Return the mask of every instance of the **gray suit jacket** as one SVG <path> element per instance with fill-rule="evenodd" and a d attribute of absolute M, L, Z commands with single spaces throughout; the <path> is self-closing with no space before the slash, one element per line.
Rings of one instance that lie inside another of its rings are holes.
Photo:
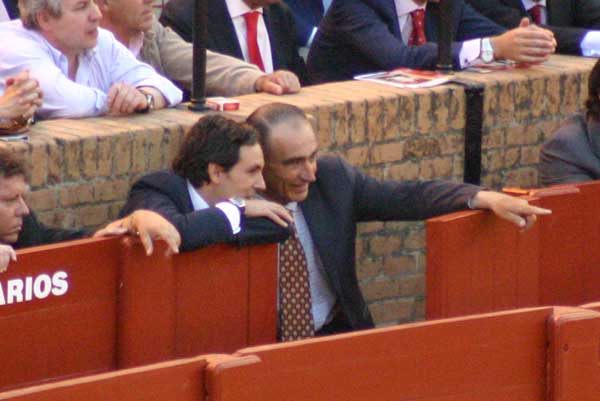
<path fill-rule="evenodd" d="M 164 26 L 154 19 L 152 31 L 145 34 L 143 45 L 139 58 L 154 67 L 159 73 L 176 82 L 185 89 L 191 90 L 193 57 L 192 44 L 185 41 L 171 29 Z M 207 50 L 206 87 L 207 95 L 233 96 L 251 93 L 255 92 L 255 81 L 265 74 L 256 67 L 239 59 Z"/>
<path fill-rule="evenodd" d="M 600 122 L 580 116 L 575 118 L 560 128 L 551 139 L 544 144 L 541 150 L 540 165 L 539 170 L 541 183 L 545 186 L 568 183 L 596 180 L 600 179 Z"/>
<path fill-rule="evenodd" d="M 589 29 L 600 29 L 600 0 L 547 0 L 548 23 L 546 27 L 553 32 L 557 40 L 557 53 L 581 55 L 580 43 Z M 529 16 L 522 4 L 521 0 L 466 0 L 474 8 L 482 14 L 507 28 L 514 28 L 518 26 L 522 18 Z"/>

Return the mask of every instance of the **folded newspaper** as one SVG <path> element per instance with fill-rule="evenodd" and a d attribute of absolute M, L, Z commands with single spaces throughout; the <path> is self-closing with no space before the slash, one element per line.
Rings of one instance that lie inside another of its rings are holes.
<path fill-rule="evenodd" d="M 400 88 L 427 88 L 444 84 L 450 80 L 450 76 L 445 74 L 434 71 L 417 70 L 408 68 L 400 68 L 389 71 L 358 75 L 353 77 L 355 80 L 359 80 L 375 82 Z"/>

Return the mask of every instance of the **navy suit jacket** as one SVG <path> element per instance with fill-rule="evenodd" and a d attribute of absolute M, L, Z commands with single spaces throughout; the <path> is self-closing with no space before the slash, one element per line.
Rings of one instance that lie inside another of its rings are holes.
<path fill-rule="evenodd" d="M 437 62 L 437 17 L 439 10 L 438 4 L 430 2 L 427 6 L 425 29 L 428 43 L 420 47 L 407 46 L 403 43 L 394 0 L 335 0 L 323 19 L 308 56 L 308 68 L 311 82 L 315 83 L 351 79 L 353 75 L 403 67 L 423 69 L 434 69 Z M 453 20 L 453 29 L 455 41 L 453 49 L 455 67 L 459 66 L 458 55 L 464 40 L 502 34 L 505 29 L 475 11 L 461 0 L 457 0 Z"/>
<path fill-rule="evenodd" d="M 187 185 L 187 181 L 182 177 L 170 171 L 160 171 L 144 176 L 133 185 L 125 205 L 121 211 L 120 216 L 125 216 L 139 209 L 148 209 L 157 212 L 174 225 L 178 230 L 182 238 L 181 251 L 192 250 L 217 243 L 233 243 L 242 246 L 264 243 L 283 241 L 289 236 L 289 231 L 266 218 L 242 218 L 241 232 L 236 235 L 232 233 L 231 227 L 225 215 L 220 209 L 214 207 L 194 212 Z"/>
<path fill-rule="evenodd" d="M 271 48 L 271 54 L 274 70 L 283 69 L 289 70 L 295 73 L 303 84 L 307 84 L 307 75 L 305 63 L 298 53 L 298 47 L 296 43 L 296 33 L 293 15 L 288 7 L 283 3 L 276 3 L 263 8 L 263 17 L 268 31 Z M 214 51 L 232 56 L 243 60 L 243 54 L 237 38 L 234 25 L 224 0 L 208 0 L 208 35 L 207 48 Z M 193 0 L 171 0 L 165 5 L 159 21 L 170 27 L 188 42 L 192 42 L 193 12 Z"/>
<path fill-rule="evenodd" d="M 10 18 L 11 19 L 16 19 L 20 17 L 17 0 L 3 0 L 3 2 Z"/>
<path fill-rule="evenodd" d="M 314 244 L 322 262 L 330 288 L 334 291 L 341 309 L 347 321 L 354 330 L 373 327 L 373 322 L 358 284 L 355 263 L 355 244 L 357 223 L 371 221 L 408 220 L 419 220 L 460 210 L 466 209 L 468 200 L 479 191 L 480 187 L 443 181 L 404 182 L 392 181 L 379 181 L 365 175 L 339 157 L 325 156 L 318 159 L 316 181 L 310 185 L 307 199 L 299 204 L 306 221 Z"/>
<path fill-rule="evenodd" d="M 557 53 L 581 55 L 581 49 L 580 44 L 588 29 L 600 29 L 600 0 L 546 0 L 548 23 L 545 27 L 553 32 L 557 41 Z M 467 0 L 474 8 L 487 17 L 508 28 L 514 28 L 518 26 L 522 17 L 530 17 L 523 5 L 521 0 Z"/>
<path fill-rule="evenodd" d="M 89 235 L 85 230 L 80 230 L 58 229 L 50 228 L 38 221 L 34 213 L 32 211 L 29 215 L 24 217 L 23 222 L 23 227 L 17 242 L 13 246 L 14 249 L 18 249 L 35 246 L 50 244 L 65 241 L 79 239 Z"/>
<path fill-rule="evenodd" d="M 323 4 L 323 0 L 285 0 L 285 2 L 289 7 L 294 15 L 297 34 L 297 40 L 298 46 L 306 46 L 307 43 L 314 28 L 319 26 L 319 24 L 324 14 Z"/>

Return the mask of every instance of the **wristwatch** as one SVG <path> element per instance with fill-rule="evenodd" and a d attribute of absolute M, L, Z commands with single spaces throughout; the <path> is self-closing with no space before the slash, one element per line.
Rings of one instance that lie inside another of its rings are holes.
<path fill-rule="evenodd" d="M 246 206 L 246 202 L 244 198 L 240 197 L 233 197 L 228 200 L 228 201 L 238 208 L 240 212 L 240 215 L 244 215 L 245 208 Z"/>
<path fill-rule="evenodd" d="M 146 107 L 142 109 L 136 110 L 140 113 L 146 113 L 154 109 L 155 104 L 153 95 L 144 91 L 137 89 L 145 96 L 146 100 Z"/>
<path fill-rule="evenodd" d="M 484 63 L 490 63 L 494 61 L 494 50 L 490 38 L 484 38 L 482 39 L 481 40 L 481 51 L 480 56 Z"/>

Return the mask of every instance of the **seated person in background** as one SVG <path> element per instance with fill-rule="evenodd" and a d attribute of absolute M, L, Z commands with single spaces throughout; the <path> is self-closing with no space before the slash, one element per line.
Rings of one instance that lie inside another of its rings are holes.
<path fill-rule="evenodd" d="M 18 128 L 24 126 L 27 122 L 34 114 L 38 107 L 41 106 L 43 96 L 38 84 L 37 80 L 30 78 L 28 71 L 23 71 L 13 77 L 7 77 L 5 84 L 6 90 L 0 97 L 0 128 L 9 130 Z"/>
<path fill-rule="evenodd" d="M 0 24 L 0 36 L 4 45 L 0 47 L 0 79 L 13 75 L 23 70 L 29 70 L 32 77 L 37 79 L 44 94 L 44 101 L 38 112 L 39 117 L 82 117 L 99 115 L 109 112 L 113 114 L 126 114 L 174 105 L 181 101 L 181 92 L 168 80 L 157 73 L 149 66 L 140 62 L 108 31 L 98 28 L 101 13 L 93 0 L 20 0 L 21 19 Z M 0 81 L 0 92 L 4 91 L 4 83 Z"/>
<path fill-rule="evenodd" d="M 434 69 L 437 62 L 437 43 L 438 37 L 437 16 L 439 12 L 438 0 L 346 0 L 334 2 L 323 19 L 308 56 L 308 69 L 312 83 L 351 79 L 354 75 L 403 67 L 422 69 Z M 551 32 L 533 25 L 529 26 L 529 20 L 523 19 L 520 27 L 509 31 L 479 14 L 461 0 L 456 0 L 453 21 L 454 42 L 452 50 L 455 68 L 465 68 L 478 59 L 488 62 L 498 59 L 508 59 L 523 63 L 542 63 L 554 52 L 555 42 Z"/>
<path fill-rule="evenodd" d="M 523 17 L 529 17 L 534 23 L 552 31 L 557 40 L 557 53 L 580 55 L 593 55 L 600 56 L 600 32 L 589 29 L 600 29 L 600 0 L 466 0 L 472 7 L 488 18 L 507 28 L 516 28 Z M 596 50 L 595 54 L 588 52 L 583 50 Z"/>
<path fill-rule="evenodd" d="M 287 6 L 280 0 L 207 0 L 208 14 L 208 33 L 207 48 L 220 53 L 229 55 L 256 65 L 264 72 L 269 73 L 281 69 L 292 71 L 300 80 L 303 85 L 307 83 L 306 67 L 298 52 L 293 16 Z M 164 25 L 170 27 L 188 42 L 192 42 L 193 10 L 193 0 L 170 0 L 164 7 L 160 20 Z"/>
<path fill-rule="evenodd" d="M 98 0 L 97 3 L 102 13 L 101 26 L 112 32 L 119 41 L 131 50 L 138 59 L 153 66 L 156 71 L 190 91 L 192 84 L 193 53 L 192 44 L 185 41 L 169 28 L 165 27 L 154 18 L 153 0 Z M 294 93 L 300 91 L 300 85 L 297 77 L 289 71 L 279 70 L 266 75 L 255 66 L 234 58 L 207 50 L 206 89 L 208 95 L 233 96 L 257 92 L 265 92 L 275 94 Z"/>
<path fill-rule="evenodd" d="M 297 33 L 297 44 L 301 47 L 310 47 L 318 28 L 320 22 L 323 16 L 331 4 L 333 0 L 285 0 L 285 3 L 289 6 L 294 16 Z"/>
<path fill-rule="evenodd" d="M 276 242 L 284 239 L 288 236 L 287 226 L 291 218 L 289 213 L 283 206 L 260 199 L 252 199 L 258 190 L 265 189 L 262 174 L 264 162 L 262 150 L 257 140 L 257 134 L 253 128 L 218 115 L 212 115 L 200 119 L 188 132 L 173 162 L 173 170 L 148 174 L 134 184 L 121 214 L 126 214 L 140 208 L 154 210 L 175 225 L 182 237 L 182 250 L 191 250 L 219 242 L 236 242 L 241 245 L 263 242 Z"/>
<path fill-rule="evenodd" d="M 467 184 L 460 184 L 447 181 L 379 181 L 366 175 L 337 156 L 319 156 L 317 139 L 305 114 L 297 107 L 281 103 L 272 103 L 260 107 L 249 116 L 247 121 L 258 130 L 266 161 L 264 175 L 266 184 L 265 197 L 287 206 L 293 213 L 295 231 L 285 243 L 280 246 L 279 277 L 279 325 L 280 339 L 286 341 L 309 337 L 315 334 L 329 334 L 374 327 L 371 316 L 359 287 L 355 267 L 355 242 L 357 223 L 369 221 L 418 220 L 469 208 L 493 210 L 497 215 L 523 228 L 527 228 L 534 224 L 537 215 L 550 213 L 550 211 L 529 205 L 527 201 Z"/>
<path fill-rule="evenodd" d="M 50 228 L 39 222 L 34 213 L 30 211 L 23 197 L 28 188 L 25 176 L 25 168 L 23 162 L 15 157 L 9 150 L 0 148 L 0 272 L 5 271 L 10 260 L 16 260 L 15 249 L 47 244 L 82 238 L 90 234 L 83 230 L 74 230 Z M 94 237 L 127 233 L 139 235 L 148 255 L 153 251 L 152 239 L 162 239 L 166 241 L 171 252 L 177 253 L 180 242 L 180 238 L 177 231 L 170 223 L 154 212 L 144 210 L 140 210 L 114 222 L 93 234 Z"/>
<path fill-rule="evenodd" d="M 592 70 L 589 79 L 586 107 L 587 111 L 585 116 L 577 116 L 560 128 L 541 148 L 539 172 L 540 176 L 540 181 L 543 186 L 595 180 L 600 179 L 600 61 L 598 61 Z"/>

